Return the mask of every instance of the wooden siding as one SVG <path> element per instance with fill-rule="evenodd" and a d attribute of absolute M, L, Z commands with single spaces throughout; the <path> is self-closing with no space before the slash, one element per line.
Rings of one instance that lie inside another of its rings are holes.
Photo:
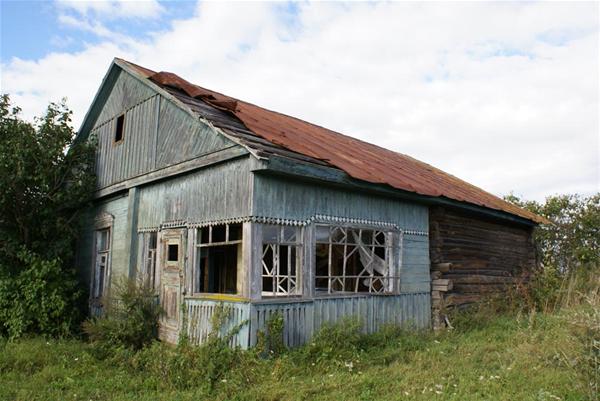
<path fill-rule="evenodd" d="M 113 143 L 116 119 L 112 119 L 96 128 L 91 133 L 97 137 L 98 143 L 96 162 L 96 173 L 98 178 L 97 187 L 102 188 L 114 183 L 123 181 L 127 179 L 153 170 L 155 163 L 154 156 L 156 145 L 155 133 L 156 129 L 156 112 L 160 97 L 155 95 L 130 109 L 125 116 L 124 135 L 124 140 L 118 144 Z"/>
<path fill-rule="evenodd" d="M 441 275 L 441 279 L 451 279 L 452 289 L 445 294 L 445 299 L 449 304 L 460 305 L 473 302 L 488 294 L 501 293 L 505 290 L 507 284 L 515 283 L 517 279 L 526 277 L 535 266 L 535 250 L 530 227 L 511 225 L 448 208 L 435 207 L 430 210 L 430 255 L 432 264 L 451 263 L 452 267 Z"/>
<path fill-rule="evenodd" d="M 405 202 L 390 198 L 315 184 L 259 175 L 254 178 L 253 215 L 286 219 L 306 220 L 318 214 L 357 219 L 363 219 L 393 223 L 406 230 L 420 231 L 424 233 L 428 232 L 428 206 Z M 427 235 L 415 235 L 406 233 L 404 237 L 402 259 L 402 268 L 400 274 L 401 292 L 415 292 L 430 291 L 429 269 L 429 244 Z"/>
<path fill-rule="evenodd" d="M 184 220 L 188 222 L 196 222 L 220 219 L 249 216 L 251 208 L 250 197 L 252 180 L 249 168 L 249 157 L 246 156 L 191 173 L 172 178 L 162 182 L 140 188 L 138 228 L 156 227 L 165 222 L 177 220 Z"/>
<path fill-rule="evenodd" d="M 233 145 L 233 143 L 222 135 L 216 133 L 213 128 L 197 119 L 193 119 L 190 115 L 179 108 L 169 101 L 161 101 L 160 108 L 160 115 L 158 125 L 158 132 L 156 160 L 156 168 L 161 168 L 219 150 Z"/>
<path fill-rule="evenodd" d="M 94 235 L 95 231 L 94 222 L 95 218 L 105 213 L 112 215 L 114 217 L 113 226 L 111 230 L 111 251 L 110 255 L 111 281 L 113 281 L 120 276 L 127 276 L 129 269 L 130 252 L 128 240 L 128 196 L 125 195 L 105 200 L 93 207 L 88 214 L 87 223 L 84 228 L 79 239 L 77 254 L 77 262 L 82 278 L 86 284 L 90 283 L 92 269 L 94 261 Z"/>
<path fill-rule="evenodd" d="M 217 133 L 214 128 L 178 108 L 172 101 L 160 95 L 125 72 L 121 72 L 118 77 L 111 92 L 103 106 L 99 116 L 91 132 L 99 140 L 96 161 L 97 187 L 102 188 L 166 167 L 236 145 L 221 134 Z M 114 143 L 117 117 L 125 112 L 123 141 Z"/>
<path fill-rule="evenodd" d="M 430 290 L 430 276 L 429 271 L 430 267 L 429 252 L 429 240 L 428 236 L 405 234 L 403 239 L 402 260 L 402 264 L 400 278 L 400 289 L 401 293 L 425 292 Z"/>
<path fill-rule="evenodd" d="M 224 334 L 236 327 L 241 327 L 240 331 L 231 339 L 231 345 L 247 348 L 256 344 L 258 331 L 265 331 L 267 321 L 272 314 L 280 312 L 284 322 L 283 336 L 284 344 L 288 347 L 295 347 L 305 343 L 326 324 L 335 323 L 347 317 L 355 317 L 362 321 L 364 332 L 373 333 L 387 324 L 398 325 L 420 329 L 430 327 L 430 297 L 429 292 L 388 296 L 357 296 L 333 298 L 319 298 L 308 301 L 279 301 L 255 303 L 222 301 L 225 307 L 231 308 L 231 314 L 220 333 Z M 200 344 L 205 341 L 212 329 L 210 323 L 215 308 L 222 302 L 193 298 L 184 300 L 187 319 L 186 327 L 188 336 L 193 343 Z"/>
<path fill-rule="evenodd" d="M 128 109 L 157 94 L 152 89 L 145 85 L 125 71 L 120 70 L 117 76 L 110 93 L 105 102 L 93 126 L 97 127 L 116 117 Z"/>
<path fill-rule="evenodd" d="M 255 215 L 260 216 L 304 220 L 317 214 L 391 222 L 405 229 L 417 230 L 426 232 L 428 228 L 428 210 L 426 206 L 359 192 L 335 188 L 324 184 L 316 184 L 265 176 L 256 176 L 255 180 L 254 203 L 253 211 Z"/>

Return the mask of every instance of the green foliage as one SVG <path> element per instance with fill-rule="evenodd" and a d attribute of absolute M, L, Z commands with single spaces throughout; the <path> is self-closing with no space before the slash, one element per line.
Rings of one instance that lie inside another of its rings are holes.
<path fill-rule="evenodd" d="M 37 332 L 57 336 L 67 335 L 70 331 L 80 320 L 80 311 L 72 306 L 80 299 L 81 292 L 77 289 L 79 284 L 73 277 L 66 274 L 59 259 L 46 260 L 23 248 L 17 255 L 19 262 L 28 267 L 10 277 L 0 277 L 0 315 L 1 329 L 8 333 L 9 337 L 14 338 L 28 332 Z"/>
<path fill-rule="evenodd" d="M 64 104 L 50 103 L 45 115 L 32 124 L 21 119 L 19 108 L 11 106 L 8 95 L 0 97 L 0 206 L 0 335 L 18 336 L 30 331 L 50 335 L 63 335 L 78 326 L 77 317 L 82 315 L 76 309 L 82 304 L 73 267 L 73 246 L 82 219 L 83 207 L 90 198 L 95 182 L 93 171 L 94 143 L 74 143 L 74 132 L 71 126 L 71 113 Z"/>
<path fill-rule="evenodd" d="M 143 370 L 148 372 L 167 388 L 181 390 L 185 389 L 196 388 L 203 393 L 210 394 L 221 380 L 227 381 L 225 377 L 248 358 L 250 354 L 244 354 L 238 349 L 229 346 L 230 341 L 240 329 L 241 325 L 224 332 L 226 324 L 231 314 L 231 308 L 219 304 L 215 309 L 211 323 L 213 328 L 206 341 L 200 346 L 193 345 L 187 340 L 181 341 L 176 348 L 168 348 L 161 344 L 155 343 L 139 352 L 130 362 L 131 366 L 136 370 Z"/>
<path fill-rule="evenodd" d="M 332 363 L 342 364 L 349 361 L 356 360 L 359 356 L 361 349 L 361 342 L 364 335 L 362 331 L 362 323 L 358 318 L 352 317 L 347 317 L 335 324 L 326 324 L 314 335 L 309 344 L 305 347 L 304 354 L 305 357 L 316 364 L 327 364 Z"/>
<path fill-rule="evenodd" d="M 278 312 L 270 315 L 265 323 L 266 329 L 264 332 L 260 331 L 257 334 L 257 339 L 256 352 L 265 357 L 271 357 L 279 355 L 285 351 L 285 347 L 283 338 L 284 322 L 282 314 Z"/>
<path fill-rule="evenodd" d="M 154 293 L 154 289 L 141 280 L 136 281 L 123 278 L 113 284 L 111 290 L 111 298 L 105 300 L 105 314 L 100 317 L 92 318 L 83 323 L 83 329 L 92 343 L 96 345 L 100 352 L 109 353 L 114 348 L 127 348 L 138 350 L 149 344 L 157 337 L 158 321 L 161 314 L 161 309 Z"/>
<path fill-rule="evenodd" d="M 343 364 L 323 362 L 321 366 L 312 365 L 315 361 L 303 358 L 311 344 L 268 359 L 255 357 L 255 353 L 229 349 L 227 357 L 217 357 L 226 364 L 215 370 L 219 375 L 213 375 L 207 366 L 215 356 L 201 347 L 173 347 L 156 342 L 138 352 L 123 350 L 106 359 L 97 359 L 91 351 L 95 345 L 72 340 L 22 339 L 0 344 L 0 399 L 20 401 L 47 400 L 233 400 L 399 400 L 419 401 L 430 400 L 523 400 L 527 401 L 554 400 L 595 400 L 590 341 L 590 314 L 599 312 L 598 304 L 586 303 L 554 313 L 535 313 L 517 316 L 502 315 L 493 317 L 475 329 L 464 327 L 435 335 L 410 332 L 391 326 L 374 335 L 359 335 L 354 344 L 360 351 L 360 363 L 346 359 Z M 328 329 L 334 339 L 342 340 L 342 330 Z M 321 333 L 322 341 L 330 344 L 334 341 Z"/>
<path fill-rule="evenodd" d="M 535 237 L 543 267 L 547 269 L 555 269 L 557 274 L 565 274 L 583 268 L 600 265 L 600 193 L 591 196 L 585 197 L 577 195 L 560 195 L 548 197 L 544 203 L 533 201 L 525 201 L 514 195 L 505 196 L 506 200 L 549 219 L 553 224 L 540 225 L 535 232 Z"/>

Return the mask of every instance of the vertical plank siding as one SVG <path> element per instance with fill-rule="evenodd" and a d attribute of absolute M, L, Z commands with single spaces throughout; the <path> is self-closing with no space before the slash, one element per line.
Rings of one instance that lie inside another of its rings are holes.
<path fill-rule="evenodd" d="M 250 303 L 223 302 L 210 300 L 186 299 L 185 304 L 186 333 L 192 344 L 198 345 L 207 341 L 209 336 L 213 332 L 212 319 L 216 309 L 221 305 L 229 310 L 229 316 L 225 324 L 220 329 L 220 335 L 226 335 L 232 331 L 240 330 L 231 338 L 230 345 L 234 347 L 238 347 L 247 348 L 249 343 Z"/>
<path fill-rule="evenodd" d="M 127 218 L 128 208 L 128 196 L 126 195 L 105 201 L 95 208 L 95 215 L 99 215 L 105 213 L 112 215 L 114 219 L 111 231 L 110 247 L 111 257 L 110 267 L 111 273 L 111 281 L 113 282 L 121 276 L 127 277 L 129 273 L 129 266 L 130 256 L 129 251 Z M 93 234 L 94 228 L 92 224 L 90 228 L 92 232 L 91 238 L 93 239 Z M 92 262 L 88 265 L 91 269 Z"/>
<path fill-rule="evenodd" d="M 291 179 L 283 179 L 265 176 L 255 176 L 254 185 L 254 195 L 253 215 L 287 219 L 305 220 L 317 214 L 348 217 L 358 219 L 390 222 L 407 229 L 428 232 L 428 207 L 395 199 L 332 187 L 301 182 Z"/>
<path fill-rule="evenodd" d="M 203 155 L 235 145 L 231 141 L 216 132 L 206 124 L 177 108 L 174 104 L 133 78 L 127 73 L 121 72 L 90 134 L 97 138 L 98 144 L 96 162 L 97 188 L 101 188 Z M 117 118 L 125 112 L 123 141 L 114 143 Z"/>
<path fill-rule="evenodd" d="M 295 347 L 306 343 L 326 324 L 333 324 L 345 318 L 356 318 L 360 320 L 366 333 L 373 333 L 388 325 L 396 325 L 416 329 L 421 329 L 429 327 L 431 317 L 430 296 L 429 292 L 380 296 L 357 296 L 334 298 L 320 298 L 304 301 L 280 301 L 252 303 L 246 302 L 221 302 L 233 310 L 225 326 L 221 330 L 222 335 L 241 324 L 241 329 L 231 340 L 230 345 L 246 348 L 256 345 L 257 333 L 266 331 L 266 323 L 273 314 L 280 313 L 283 319 L 283 340 L 286 347 Z M 188 318 L 186 328 L 188 337 L 193 344 L 201 344 L 206 341 L 212 330 L 211 319 L 216 307 L 221 301 L 188 298 L 185 302 L 185 308 Z"/>
<path fill-rule="evenodd" d="M 156 227 L 166 221 L 183 220 L 190 222 L 248 216 L 250 213 L 251 173 L 248 168 L 249 158 L 245 157 L 224 163 L 205 169 L 140 188 L 139 212 L 138 223 L 139 227 Z"/>
<path fill-rule="evenodd" d="M 158 126 L 157 151 L 156 168 L 162 168 L 174 164 L 233 145 L 233 143 L 221 135 L 216 134 L 212 128 L 196 119 L 191 118 L 190 115 L 181 110 L 172 103 L 168 101 L 161 101 L 160 106 L 160 112 Z"/>

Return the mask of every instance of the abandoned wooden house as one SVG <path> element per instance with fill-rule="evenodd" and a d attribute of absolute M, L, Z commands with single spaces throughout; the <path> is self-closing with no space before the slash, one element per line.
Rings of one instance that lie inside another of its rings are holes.
<path fill-rule="evenodd" d="M 535 263 L 532 228 L 544 220 L 476 187 L 410 157 L 196 86 L 169 72 L 155 72 L 120 59 L 113 60 L 78 133 L 78 141 L 95 136 L 98 142 L 96 163 L 97 183 L 93 212 L 78 247 L 78 262 L 83 276 L 90 284 L 90 305 L 95 314 L 102 308 L 101 300 L 117 277 L 138 277 L 153 286 L 164 310 L 159 332 L 161 338 L 174 343 L 184 331 L 194 343 L 201 343 L 210 331 L 210 319 L 220 302 L 230 307 L 229 327 L 245 322 L 231 343 L 245 348 L 253 345 L 271 312 L 283 313 L 285 345 L 292 346 L 304 343 L 324 324 L 351 315 L 361 318 L 367 331 L 374 331 L 386 323 L 431 327 L 432 298 L 436 307 L 444 290 L 453 292 L 446 299 L 457 304 L 473 301 L 479 294 L 497 291 L 531 269 Z"/>

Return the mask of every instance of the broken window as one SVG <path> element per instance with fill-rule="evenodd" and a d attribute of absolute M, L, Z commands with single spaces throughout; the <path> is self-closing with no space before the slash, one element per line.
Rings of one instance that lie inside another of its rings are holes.
<path fill-rule="evenodd" d="M 391 262 L 393 239 L 391 232 L 374 229 L 347 227 L 332 225 L 316 225 L 316 259 L 315 290 L 317 294 L 348 293 L 382 293 L 392 291 L 392 283 L 393 275 L 391 267 Z"/>
<path fill-rule="evenodd" d="M 301 294 L 300 284 L 301 248 L 301 227 L 296 227 L 273 225 L 263 225 L 262 234 L 262 296 L 288 296 Z"/>
<path fill-rule="evenodd" d="M 157 232 L 141 233 L 143 242 L 142 247 L 143 251 L 142 262 L 143 263 L 142 270 L 142 276 L 146 284 L 151 288 L 156 288 L 156 260 L 157 238 Z"/>
<path fill-rule="evenodd" d="M 194 274 L 194 293 L 222 293 L 233 294 L 237 293 L 237 277 L 238 267 L 241 263 L 242 224 L 221 224 L 203 227 L 198 229 L 197 238 L 197 249 L 198 255 L 196 268 Z"/>
<path fill-rule="evenodd" d="M 100 298 L 105 295 L 105 287 L 108 280 L 109 270 L 110 239 L 110 228 L 106 228 L 95 231 L 95 245 L 96 251 L 94 269 L 92 280 L 93 280 L 92 287 L 92 294 L 93 298 Z"/>

